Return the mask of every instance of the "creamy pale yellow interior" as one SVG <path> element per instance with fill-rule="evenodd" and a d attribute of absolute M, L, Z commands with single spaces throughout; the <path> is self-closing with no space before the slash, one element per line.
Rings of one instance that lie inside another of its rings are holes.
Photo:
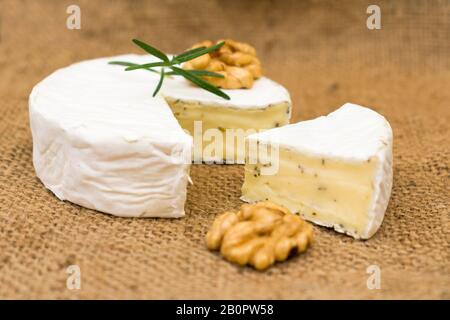
<path fill-rule="evenodd" d="M 369 206 L 372 200 L 374 176 L 378 165 L 376 157 L 360 163 L 353 163 L 313 157 L 300 154 L 280 147 L 279 154 L 279 170 L 275 175 L 265 176 L 260 173 L 261 164 L 245 164 L 245 180 L 241 190 L 245 199 L 251 201 L 269 200 L 285 206 L 294 212 L 298 212 L 307 219 L 338 227 L 356 235 L 361 235 L 367 227 Z"/>
<path fill-rule="evenodd" d="M 219 134 L 223 133 L 224 141 L 221 145 L 223 153 L 223 159 L 231 162 L 243 159 L 237 163 L 243 163 L 245 158 L 245 137 L 260 130 L 272 128 L 285 125 L 289 123 L 290 113 L 290 104 L 286 102 L 271 105 L 262 109 L 242 109 L 219 106 L 213 106 L 173 99 L 166 97 L 166 99 L 181 127 L 194 136 L 194 150 L 211 148 L 215 142 L 215 138 L 205 139 L 201 142 L 194 134 L 194 121 L 201 121 L 203 133 L 210 129 L 217 129 Z M 238 138 L 230 134 L 227 139 L 226 129 L 239 129 L 244 131 L 243 137 Z M 211 160 L 206 157 L 205 161 Z M 210 153 L 215 156 L 214 152 Z"/>

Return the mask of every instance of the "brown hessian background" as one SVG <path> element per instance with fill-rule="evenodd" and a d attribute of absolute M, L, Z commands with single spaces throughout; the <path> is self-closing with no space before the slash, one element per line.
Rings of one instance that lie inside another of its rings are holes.
<path fill-rule="evenodd" d="M 449 147 L 450 93 L 450 1 L 261 1 L 239 0 L 215 1 L 186 0 L 176 1 L 67 1 L 1 0 L 0 8 L 0 298 L 248 298 L 291 299 L 327 298 L 433 298 L 450 299 Z M 374 108 L 388 119 L 394 131 L 394 182 L 392 195 L 383 225 L 376 235 L 368 241 L 359 241 L 315 225 L 316 243 L 308 252 L 263 272 L 235 266 L 205 249 L 204 236 L 216 213 L 240 207 L 240 189 L 243 179 L 243 166 L 193 165 L 191 172 L 194 185 L 189 187 L 185 219 L 129 219 L 114 217 L 60 201 L 39 182 L 32 167 L 32 145 L 28 115 L 28 96 L 33 86 L 56 69 L 81 60 L 141 51 L 130 42 L 136 36 L 168 52 L 180 52 L 199 40 L 207 39 L 232 38 L 254 44 L 262 60 L 266 75 L 286 86 L 291 94 L 294 106 L 293 121 L 309 119 L 329 113 L 347 101 Z M 380 6 L 382 30 L 369 30 L 366 26 L 367 8 L 372 2 Z M 81 7 L 81 30 L 68 30 L 66 7 L 75 3 Z M 81 290 L 68 290 L 66 268 L 73 263 L 81 267 Z M 379 265 L 381 272 L 381 289 L 369 290 L 367 284 L 369 265 Z"/>

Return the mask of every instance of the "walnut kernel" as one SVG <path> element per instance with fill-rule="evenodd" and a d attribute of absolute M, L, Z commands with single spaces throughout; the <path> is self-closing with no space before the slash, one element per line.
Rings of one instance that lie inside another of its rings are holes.
<path fill-rule="evenodd" d="M 277 261 L 285 261 L 293 251 L 297 253 L 303 252 L 311 245 L 313 238 L 313 230 L 311 225 L 298 216 L 291 213 L 288 209 L 267 201 L 254 204 L 243 204 L 239 212 L 226 212 L 218 216 L 213 223 L 206 237 L 206 243 L 209 250 L 220 250 L 221 255 L 229 261 L 241 265 L 249 264 L 259 270 L 264 270 Z"/>
<path fill-rule="evenodd" d="M 255 79 L 261 78 L 262 74 L 261 64 L 256 55 L 256 50 L 251 46 L 245 43 L 238 42 L 230 39 L 216 41 L 218 42 L 225 41 L 224 45 L 216 51 L 198 57 L 183 64 L 183 68 L 187 70 L 206 70 L 222 74 L 225 78 L 221 78 L 205 76 L 204 79 L 213 84 L 221 88 L 230 89 L 251 88 Z M 206 40 L 192 46 L 191 49 L 197 48 L 203 46 L 207 47 L 213 45 L 212 41 Z"/>

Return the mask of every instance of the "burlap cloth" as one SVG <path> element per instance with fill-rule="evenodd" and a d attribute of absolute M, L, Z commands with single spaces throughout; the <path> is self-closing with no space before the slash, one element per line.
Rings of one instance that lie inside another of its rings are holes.
<path fill-rule="evenodd" d="M 450 298 L 449 172 L 450 30 L 450 3 L 446 1 L 376 1 L 382 11 L 382 30 L 369 31 L 366 27 L 368 1 L 233 1 L 78 1 L 82 14 L 82 30 L 66 30 L 66 8 L 71 1 L 0 1 L 0 298 L 274 298 L 278 299 L 335 298 Z M 309 119 L 329 112 L 348 101 L 372 107 L 387 117 L 393 127 L 395 168 L 393 192 L 383 225 L 376 235 L 368 241 L 357 241 L 324 228 L 315 227 L 317 244 L 305 254 L 262 273 L 232 265 L 205 249 L 204 236 L 215 215 L 224 210 L 238 208 L 243 172 L 242 166 L 195 165 L 192 169 L 193 186 L 189 187 L 185 218 L 175 220 L 118 218 L 60 201 L 36 179 L 32 163 L 32 144 L 29 126 L 27 98 L 33 85 L 59 67 L 84 59 L 139 51 L 129 41 L 134 37 L 140 37 L 168 52 L 180 51 L 201 39 L 229 37 L 251 42 L 258 49 L 268 76 L 284 84 L 291 93 L 295 108 L 293 121 Z M 71 291 L 66 288 L 66 267 L 75 263 L 81 267 L 82 290 Z M 381 290 L 369 290 L 366 284 L 369 265 L 379 265 L 381 272 Z"/>

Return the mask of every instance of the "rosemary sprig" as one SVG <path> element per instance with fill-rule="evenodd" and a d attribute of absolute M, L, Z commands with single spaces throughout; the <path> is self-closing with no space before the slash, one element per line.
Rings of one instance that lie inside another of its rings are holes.
<path fill-rule="evenodd" d="M 198 86 L 206 90 L 227 100 L 231 99 L 227 94 L 215 86 L 200 77 L 205 76 L 223 78 L 222 74 L 212 72 L 205 70 L 185 70 L 176 66 L 180 64 L 216 50 L 223 46 L 224 42 L 208 47 L 201 47 L 188 50 L 171 58 L 158 49 L 137 39 L 133 39 L 133 42 L 145 51 L 150 54 L 161 60 L 161 61 L 143 64 L 139 64 L 123 61 L 110 61 L 109 64 L 115 65 L 126 66 L 125 71 L 129 71 L 142 69 L 157 73 L 160 75 L 159 81 L 153 93 L 153 97 L 158 93 L 162 86 L 165 76 L 181 76 Z M 155 67 L 159 67 L 160 71 L 154 69 Z M 166 68 L 170 69 L 172 71 L 166 71 Z"/>

